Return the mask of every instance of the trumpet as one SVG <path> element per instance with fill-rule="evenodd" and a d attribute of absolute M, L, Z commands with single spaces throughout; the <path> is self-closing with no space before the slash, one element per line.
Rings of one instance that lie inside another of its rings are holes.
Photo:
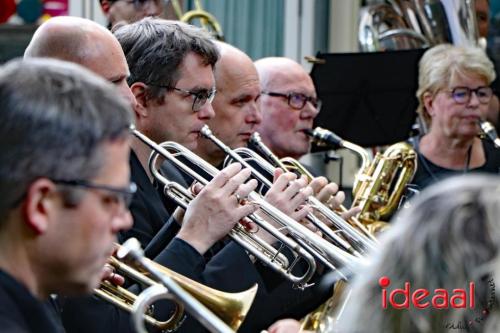
<path fill-rule="evenodd" d="M 347 242 L 336 233 L 328 226 L 312 214 L 308 214 L 307 219 L 321 231 L 325 235 L 350 254 L 357 256 L 361 256 L 358 251 L 364 252 L 368 250 L 374 250 L 376 247 L 376 241 L 367 237 L 354 228 L 341 217 L 334 212 L 328 207 L 312 196 L 307 199 L 307 203 L 317 212 L 323 216 L 346 235 L 357 248 L 354 249 L 351 243 Z M 239 148 L 233 151 L 212 134 L 207 125 L 201 131 L 202 135 L 212 141 L 228 155 L 227 163 L 234 160 L 248 167 L 250 167 L 255 178 L 265 187 L 270 188 L 272 184 L 270 180 L 254 168 L 250 166 L 246 159 L 240 155 L 244 155 L 256 162 L 262 169 L 272 175 L 274 167 L 254 152 L 245 148 Z M 267 155 L 274 155 L 264 144 L 260 142 L 261 146 L 267 148 Z M 331 267 L 331 265 L 322 260 L 327 266 Z M 255 141 L 256 136 L 253 136 Z"/>
<path fill-rule="evenodd" d="M 336 265 L 349 266 L 356 263 L 359 256 L 355 251 L 349 252 L 341 249 L 314 233 L 273 206 L 270 206 L 287 219 L 277 221 L 287 228 L 291 235 L 299 244 L 305 248 L 315 257 L 324 264 L 331 269 L 337 269 Z M 258 171 L 254 168 L 243 158 L 215 137 L 206 124 L 200 131 L 202 136 L 210 140 L 228 155 L 228 158 L 235 160 L 251 170 L 253 176 L 265 186 L 269 187 L 272 185 L 270 181 Z M 351 246 L 340 238 L 334 233 L 323 223 L 313 216 L 310 216 L 314 223 L 318 229 L 327 233 L 340 243 L 343 241 L 343 248 L 352 250 Z M 274 169 L 268 162 L 261 159 L 260 164 L 264 169 L 269 168 Z M 339 215 L 334 215 L 335 222 L 347 224 Z M 311 205 L 316 206 L 315 198 L 311 197 L 308 200 Z M 259 193 L 259 198 L 268 205 L 265 201 Z M 366 238 L 366 243 L 371 242 Z M 355 232 L 357 237 L 359 233 Z M 328 209 L 331 214 L 332 212 Z"/>
<path fill-rule="evenodd" d="M 301 175 L 305 175 L 311 181 L 314 177 L 300 162 L 293 158 L 287 157 L 280 159 L 263 143 L 258 132 L 256 132 L 251 135 L 250 141 L 261 153 L 268 160 L 276 166 L 284 170 L 295 172 Z M 378 242 L 372 234 L 357 218 L 352 217 L 347 220 L 349 222 L 368 238 L 372 240 L 376 245 Z M 337 137 L 333 133 L 328 132 L 334 136 L 332 139 L 336 140 L 337 144 L 340 146 L 350 145 L 358 147 Z M 341 213 L 347 212 L 347 208 L 342 205 L 340 205 L 339 209 Z M 366 156 L 363 160 L 363 166 L 369 160 L 367 154 L 363 151 Z M 312 135 L 311 131 L 307 131 L 307 135 Z M 319 129 L 316 127 L 315 132 Z M 320 134 L 326 134 L 325 132 Z"/>
<path fill-rule="evenodd" d="M 229 233 L 230 237 L 258 259 L 292 282 L 299 288 L 304 288 L 313 275 L 316 269 L 316 262 L 310 253 L 296 242 L 285 235 L 265 220 L 252 213 L 248 218 L 279 241 L 281 246 L 276 249 L 245 228 L 241 224 L 237 224 Z M 180 160 L 181 155 L 207 175 L 212 177 L 220 171 L 181 145 L 174 142 L 165 142 L 159 145 L 138 131 L 133 128 L 133 134 L 150 147 L 153 151 L 149 161 L 149 167 L 152 174 L 164 187 L 165 194 L 172 198 L 181 207 L 186 208 L 194 197 L 190 191 L 182 186 L 165 178 L 156 167 L 159 156 L 173 163 L 181 171 L 203 185 L 207 184 L 208 180 L 202 177 L 199 172 L 195 172 L 192 168 Z M 255 193 L 249 195 L 250 203 L 257 205 L 262 209 L 267 209 L 269 217 L 275 220 L 291 219 L 277 210 L 273 211 L 273 207 L 264 207 L 269 205 Z M 302 259 L 308 267 L 302 275 L 297 275 L 291 271 Z M 294 255 L 294 259 L 291 263 L 281 251 L 286 246 Z"/>
<path fill-rule="evenodd" d="M 117 257 L 110 257 L 109 264 L 114 267 L 116 271 L 128 277 L 144 286 L 148 286 L 149 291 L 145 294 L 136 295 L 123 287 L 117 286 L 108 281 L 101 282 L 101 286 L 94 291 L 95 295 L 117 306 L 123 310 L 134 313 L 140 308 L 142 315 L 134 319 L 135 327 L 144 326 L 144 321 L 160 330 L 173 331 L 181 324 L 184 314 L 184 306 L 192 313 L 193 308 L 186 304 L 187 300 L 191 303 L 193 299 L 207 309 L 211 313 L 210 318 L 216 316 L 213 321 L 223 322 L 225 326 L 231 327 L 231 332 L 238 329 L 250 308 L 257 291 L 257 284 L 245 291 L 238 293 L 228 293 L 213 289 L 188 278 L 146 258 L 131 261 L 133 265 L 129 265 L 120 260 L 131 247 L 137 252 L 141 253 L 139 242 L 135 239 L 130 239 L 122 245 L 117 245 Z M 174 293 L 178 301 L 174 312 L 167 321 L 156 320 L 146 304 L 164 298 L 171 298 L 167 293 Z M 165 279 L 169 279 L 168 292 L 160 285 Z M 220 332 L 230 332 L 225 329 Z"/>

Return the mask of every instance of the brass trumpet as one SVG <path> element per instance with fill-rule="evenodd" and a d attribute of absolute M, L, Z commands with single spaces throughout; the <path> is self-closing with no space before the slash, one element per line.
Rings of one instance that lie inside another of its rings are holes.
<path fill-rule="evenodd" d="M 351 267 L 356 264 L 358 255 L 350 253 L 338 247 L 319 236 L 298 222 L 292 219 L 273 206 L 268 204 L 259 193 L 259 200 L 263 201 L 264 205 L 269 206 L 276 212 L 272 214 L 279 214 L 283 217 L 276 221 L 289 231 L 291 237 L 294 239 L 317 259 L 331 269 L 336 269 L 340 267 Z M 206 124 L 200 131 L 202 136 L 212 141 L 222 150 L 228 155 L 226 162 L 233 160 L 240 163 L 251 170 L 252 174 L 260 183 L 269 188 L 272 184 L 269 180 L 253 167 L 243 158 L 236 152 L 240 149 L 232 150 L 213 135 L 209 127 Z M 332 238 L 338 239 L 339 243 L 343 241 L 345 249 L 351 249 L 351 246 L 336 235 L 322 222 L 313 216 L 309 216 L 315 221 L 313 223 L 322 231 L 327 228 L 324 232 L 329 232 Z M 256 159 L 260 158 L 259 165 L 265 170 L 274 169 L 269 163 L 256 155 Z M 337 222 L 345 224 L 347 223 L 337 214 L 333 219 Z M 311 197 L 308 200 L 310 204 L 316 206 L 315 198 Z M 357 236 L 360 233 L 355 232 Z M 366 242 L 371 242 L 367 239 Z"/>
<path fill-rule="evenodd" d="M 206 286 L 190 279 L 146 258 L 140 259 L 141 263 L 134 261 L 129 265 L 112 256 L 109 262 L 118 272 L 145 286 L 158 286 L 166 277 L 174 282 L 177 287 L 167 286 L 169 294 L 174 289 L 182 289 L 184 294 L 189 294 L 189 300 L 195 299 L 226 324 L 233 330 L 237 330 L 243 321 L 252 303 L 257 291 L 257 284 L 245 291 L 238 293 L 226 293 Z M 133 307 L 139 307 L 139 302 L 144 302 L 144 299 L 119 286 L 114 285 L 108 281 L 103 281 L 99 288 L 94 291 L 96 295 L 126 311 L 133 312 Z M 143 321 L 159 329 L 173 331 L 180 325 L 186 303 L 185 299 L 180 299 L 176 294 L 177 308 L 168 320 L 160 321 L 152 317 L 152 313 L 143 310 L 140 320 L 143 326 Z M 131 239 L 121 246 L 117 244 L 118 250 L 118 256 L 121 252 L 128 251 L 123 247 L 138 245 L 130 243 L 138 240 Z M 145 265 L 152 268 L 156 273 L 156 275 L 144 268 Z M 165 291 L 159 295 L 164 298 Z M 157 291 L 162 289 L 150 289 Z M 144 309 L 149 309 L 149 306 Z"/>
<path fill-rule="evenodd" d="M 274 237 L 280 242 L 281 247 L 275 248 L 254 234 L 246 230 L 241 224 L 237 224 L 229 234 L 231 238 L 264 263 L 292 282 L 299 288 L 305 287 L 316 270 L 316 262 L 309 252 L 293 240 L 289 238 L 265 220 L 252 213 L 248 218 Z M 208 176 L 212 177 L 220 171 L 181 145 L 174 142 L 164 142 L 160 146 L 134 128 L 133 134 L 154 150 L 149 161 L 149 167 L 152 174 L 164 187 L 165 193 L 185 209 L 194 197 L 190 191 L 182 186 L 165 178 L 157 168 L 158 158 L 162 157 L 172 163 L 182 172 L 191 177 L 202 185 L 206 185 L 209 181 L 186 164 L 181 161 L 179 157 L 183 157 Z M 267 203 L 255 193 L 248 197 L 250 203 L 257 205 L 263 210 L 267 211 L 267 215 L 274 220 L 292 219 Z M 292 274 L 293 268 L 302 260 L 307 264 L 307 270 L 301 275 Z M 294 259 L 291 263 L 281 251 L 285 246 L 295 255 Z"/>
<path fill-rule="evenodd" d="M 297 173 L 301 175 L 305 175 L 311 181 L 314 177 L 300 162 L 293 158 L 287 157 L 280 159 L 263 143 L 258 132 L 254 132 L 249 141 L 275 166 L 280 168 L 286 170 Z M 378 243 L 374 236 L 369 231 L 359 220 L 354 217 L 352 217 L 347 220 L 352 225 L 357 228 L 360 232 L 370 239 L 376 244 Z M 342 205 L 338 208 L 342 213 L 347 212 L 347 208 Z M 362 161 L 369 161 L 366 152 L 363 151 L 367 158 Z M 307 132 L 308 135 L 311 135 L 311 132 Z M 315 131 L 319 130 L 316 127 Z M 347 142 L 346 145 L 351 144 Z"/>

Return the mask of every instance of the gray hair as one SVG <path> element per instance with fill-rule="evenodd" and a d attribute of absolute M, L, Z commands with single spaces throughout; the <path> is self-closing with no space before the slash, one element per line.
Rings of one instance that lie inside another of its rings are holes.
<path fill-rule="evenodd" d="M 446 323 L 471 323 L 468 332 L 484 331 L 484 323 L 477 323 L 476 318 L 484 316 L 481 311 L 487 309 L 498 308 L 497 299 L 488 280 L 495 277 L 495 270 L 499 263 L 498 252 L 500 245 L 500 178 L 492 176 L 478 175 L 469 175 L 448 179 L 427 189 L 413 202 L 411 207 L 397 215 L 395 225 L 383 237 L 381 251 L 370 258 L 368 266 L 362 269 L 352 285 L 353 290 L 340 324 L 340 332 L 436 332 L 447 331 Z M 468 282 L 475 281 L 475 309 L 443 309 L 437 310 L 432 308 L 418 309 L 412 306 L 408 309 L 395 309 L 389 304 L 386 310 L 382 308 L 382 289 L 378 281 L 384 275 L 392 281 L 387 294 L 394 288 L 403 288 L 405 282 L 411 282 L 411 291 L 424 287 L 432 293 L 436 288 L 444 288 L 450 292 L 456 288 L 468 288 Z"/>
<path fill-rule="evenodd" d="M 419 101 L 417 112 L 423 119 L 428 127 L 431 123 L 431 118 L 425 108 L 423 95 L 428 92 L 434 95 L 441 89 L 445 88 L 449 88 L 450 83 L 458 76 L 468 76 L 475 75 L 485 80 L 488 86 L 495 80 L 495 73 L 493 64 L 488 58 L 485 52 L 481 49 L 477 47 L 470 47 L 456 46 L 448 44 L 441 44 L 426 51 L 420 61 L 419 66 L 419 87 L 416 94 Z"/>
<path fill-rule="evenodd" d="M 168 87 L 174 87 L 180 78 L 180 65 L 187 54 L 193 52 L 201 57 L 206 65 L 214 67 L 219 58 L 219 52 L 209 33 L 200 28 L 180 22 L 153 18 L 145 18 L 137 22 L 119 27 L 114 32 L 124 51 L 131 74 L 128 80 L 129 86 L 136 82 L 142 82 L 149 85 L 147 97 L 161 101 L 165 90 L 166 89 L 153 86 L 160 85 Z"/>
<path fill-rule="evenodd" d="M 103 163 L 103 157 L 98 148 L 105 142 L 125 139 L 128 135 L 128 129 L 133 120 L 130 107 L 118 94 L 112 85 L 81 66 L 57 60 L 32 58 L 34 59 L 14 60 L 0 67 L 0 113 L 2 117 L 0 124 L 0 223 L 5 219 L 8 212 L 22 202 L 25 193 L 31 183 L 41 177 L 64 180 L 88 180 L 96 175 Z"/>

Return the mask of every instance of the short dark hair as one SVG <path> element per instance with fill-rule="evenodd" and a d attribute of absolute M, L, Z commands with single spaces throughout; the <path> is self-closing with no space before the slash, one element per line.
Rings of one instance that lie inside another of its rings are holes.
<path fill-rule="evenodd" d="M 133 119 L 129 104 L 123 99 L 111 84 L 81 66 L 59 60 L 30 58 L 22 60 L 14 60 L 0 67 L 0 111 L 2 118 L 0 125 L 0 196 L 0 225 L 11 209 L 21 203 L 25 193 L 31 183 L 39 178 L 45 177 L 51 179 L 79 179 L 88 180 L 97 174 L 103 164 L 103 157 L 99 147 L 105 142 L 123 139 L 129 134 L 128 129 Z"/>
<path fill-rule="evenodd" d="M 219 52 L 209 33 L 203 29 L 180 22 L 154 18 L 145 18 L 137 22 L 119 27 L 113 32 L 123 48 L 131 74 L 128 80 L 129 86 L 135 82 L 142 82 L 148 84 L 157 84 L 170 87 L 174 87 L 179 79 L 179 68 L 183 60 L 188 53 L 193 52 L 201 57 L 206 65 L 214 67 L 219 58 Z M 153 86 L 148 86 L 148 97 L 159 100 L 163 97 L 164 89 Z"/>

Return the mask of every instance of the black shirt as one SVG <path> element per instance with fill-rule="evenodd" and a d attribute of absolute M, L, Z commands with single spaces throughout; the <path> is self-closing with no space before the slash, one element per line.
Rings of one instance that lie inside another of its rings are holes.
<path fill-rule="evenodd" d="M 17 281 L 11 276 L 0 269 L 0 329 L 2 332 L 17 333 L 25 332 L 44 333 L 52 333 L 63 332 L 58 322 L 54 317 L 54 312 L 50 311 L 46 304 L 35 298 L 26 287 Z"/>
<path fill-rule="evenodd" d="M 456 170 L 444 168 L 433 163 L 420 153 L 418 147 L 418 143 L 416 148 L 418 155 L 418 163 L 416 172 L 411 185 L 415 185 L 420 190 L 436 182 L 445 178 L 471 172 L 478 172 L 495 174 L 499 174 L 500 168 L 500 150 L 496 148 L 490 140 L 482 140 L 483 147 L 486 161 L 485 164 L 477 168 L 462 170 Z"/>

